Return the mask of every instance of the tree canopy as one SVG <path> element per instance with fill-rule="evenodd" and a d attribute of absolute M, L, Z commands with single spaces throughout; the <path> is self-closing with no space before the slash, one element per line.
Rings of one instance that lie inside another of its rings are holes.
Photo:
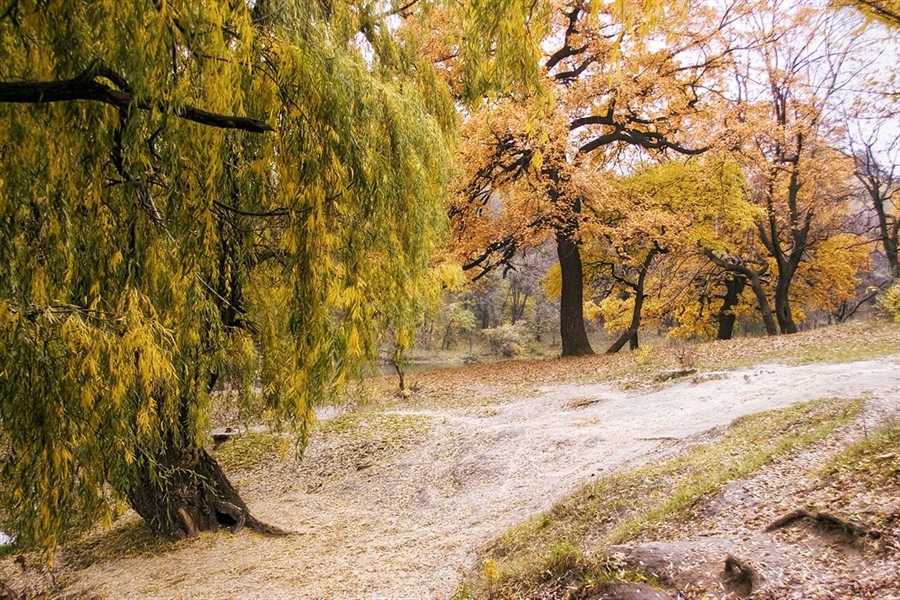
<path fill-rule="evenodd" d="M 358 360 L 372 353 L 379 333 L 387 326 L 404 328 L 419 299 L 432 250 L 441 237 L 456 113 L 448 88 L 436 78 L 434 68 L 394 32 L 383 3 L 139 0 L 80 3 L 16 0 L 0 16 L 0 220 L 0 448 L 4 485 L 0 485 L 7 527 L 21 543 L 53 548 L 67 534 L 112 513 L 117 499 L 127 498 L 156 530 L 179 535 L 225 523 L 255 524 L 236 495 L 213 489 L 213 499 L 188 501 L 203 494 L 203 465 L 215 463 L 204 453 L 211 390 L 223 381 L 241 390 L 247 404 L 257 391 L 269 419 L 298 428 L 302 441 L 315 404 L 330 396 Z"/>
<path fill-rule="evenodd" d="M 592 220 L 591 198 L 611 171 L 628 169 L 628 162 L 640 156 L 673 154 L 694 155 L 704 152 L 714 140 L 712 125 L 699 132 L 721 103 L 723 68 L 729 64 L 733 34 L 728 28 L 740 11 L 735 2 L 720 6 L 698 1 L 660 17 L 666 7 L 653 3 L 596 4 L 578 3 L 553 5 L 543 61 L 544 94 L 511 96 L 486 105 L 470 116 L 463 129 L 460 175 L 450 214 L 464 267 L 483 271 L 510 263 L 517 254 L 552 239 L 557 248 L 561 277 L 561 342 L 564 356 L 593 353 L 583 326 L 583 271 L 580 254 L 584 222 Z"/>
<path fill-rule="evenodd" d="M 838 106 L 858 106 L 862 95 L 890 96 L 889 78 L 873 76 L 872 62 L 880 43 L 854 12 L 829 10 L 823 2 L 739 1 L 693 2 L 682 11 L 665 6 L 666 19 L 636 3 L 599 6 L 577 2 L 554 5 L 544 49 L 544 94 L 506 95 L 468 114 L 462 130 L 460 169 L 450 213 L 456 244 L 463 267 L 479 274 L 499 266 L 510 269 L 523 253 L 555 242 L 559 261 L 560 320 L 563 355 L 593 352 L 583 328 L 585 306 L 592 315 L 601 299 L 609 309 L 600 313 L 607 325 L 622 321 L 627 302 L 608 296 L 617 285 L 636 286 L 639 273 L 663 258 L 662 224 L 697 214 L 688 205 L 649 213 L 637 195 L 608 202 L 613 182 L 652 165 L 688 156 L 729 155 L 739 164 L 754 219 L 749 229 L 742 220 L 726 224 L 741 234 L 708 236 L 691 249 L 682 244 L 671 260 L 727 288 L 725 305 L 752 291 L 767 334 L 795 333 L 807 310 L 831 310 L 852 297 L 867 260 L 867 243 L 854 221 L 850 164 L 843 156 L 847 121 L 840 118 Z M 826 268 L 836 287 L 825 286 L 822 268 L 842 261 L 851 275 Z M 601 282 L 584 261 L 607 265 Z M 659 193 L 667 201 L 679 195 L 678 185 Z M 698 301 L 720 295 L 694 287 Z M 881 244 L 891 253 L 890 224 Z M 699 247 L 704 258 L 684 259 Z M 812 281 L 829 292 L 809 292 Z M 699 315 L 699 304 L 683 314 Z"/>

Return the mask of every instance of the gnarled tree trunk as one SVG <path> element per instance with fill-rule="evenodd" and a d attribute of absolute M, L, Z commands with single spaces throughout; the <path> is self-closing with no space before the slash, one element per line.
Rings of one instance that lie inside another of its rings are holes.
<path fill-rule="evenodd" d="M 259 521 L 251 513 L 214 458 L 203 449 L 188 451 L 166 451 L 150 459 L 146 457 L 136 462 L 131 488 L 126 492 L 129 503 L 155 533 L 179 539 L 196 536 L 203 531 L 215 531 L 227 526 L 235 533 L 246 527 L 265 533 L 284 534 L 288 532 Z"/>
<path fill-rule="evenodd" d="M 717 317 L 718 325 L 717 339 L 722 340 L 727 340 L 733 337 L 734 328 L 736 320 L 736 316 L 733 311 L 739 300 L 740 296 L 746 285 L 746 276 L 734 273 L 727 273 L 725 279 L 725 285 L 726 291 L 723 300 L 723 304 L 719 310 Z"/>
<path fill-rule="evenodd" d="M 779 273 L 776 285 L 774 300 L 775 312 L 780 332 L 783 334 L 790 334 L 797 333 L 798 329 L 793 319 L 790 303 L 789 294 L 789 288 L 791 280 L 787 275 Z"/>
<path fill-rule="evenodd" d="M 721 257 L 711 250 L 704 250 L 704 255 L 726 272 L 744 276 L 749 284 L 757 300 L 757 304 L 766 330 L 766 335 L 777 335 L 778 331 L 773 313 L 770 306 L 768 298 L 762 285 L 762 278 L 768 270 L 768 264 L 764 261 L 758 261 L 759 269 L 752 269 L 735 257 Z"/>

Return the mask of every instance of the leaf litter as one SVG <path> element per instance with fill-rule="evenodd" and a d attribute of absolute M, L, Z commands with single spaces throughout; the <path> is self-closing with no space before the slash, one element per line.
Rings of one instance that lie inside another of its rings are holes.
<path fill-rule="evenodd" d="M 862 351 L 861 336 L 880 348 L 897 348 L 897 329 L 889 327 L 872 332 L 835 328 L 792 336 L 792 340 L 741 340 L 697 346 L 696 367 L 717 377 L 659 383 L 654 376 L 662 369 L 677 367 L 662 348 L 640 366 L 629 356 L 501 363 L 417 375 L 413 397 L 401 401 L 389 392 L 395 382 L 388 378 L 367 383 L 347 428 L 322 428 L 312 438 L 305 459 L 272 455 L 253 467 L 231 473 L 245 499 L 259 517 L 299 533 L 278 540 L 254 534 L 209 534 L 176 543 L 150 544 L 133 514 L 85 542 L 62 551 L 52 576 L 26 555 L 0 560 L 0 587 L 22 595 L 124 598 L 448 598 L 458 591 L 465 574 L 478 571 L 478 550 L 516 524 L 550 507 L 576 488 L 601 476 L 672 457 L 741 416 L 822 397 L 870 397 L 863 420 L 869 430 L 896 407 L 900 386 L 900 356 L 839 363 L 815 363 L 822 358 L 847 361 Z M 896 512 L 888 506 L 898 494 L 823 483 L 815 471 L 863 430 L 857 425 L 806 450 L 777 460 L 751 476 L 731 483 L 696 505 L 696 517 L 653 529 L 654 540 L 635 539 L 629 545 L 684 544 L 673 564 L 708 555 L 702 540 L 720 539 L 715 571 L 724 570 L 724 551 L 761 572 L 764 582 L 754 598 L 816 598 L 861 597 L 897 583 Z M 804 526 L 786 527 L 765 535 L 791 541 L 796 556 L 752 551 L 752 542 L 769 523 L 798 508 L 826 509 L 880 529 L 882 535 L 875 548 L 835 548 Z M 681 584 L 687 597 L 731 597 L 732 592 L 690 574 Z M 730 364 L 752 364 L 758 358 L 771 363 L 727 371 Z M 130 550 L 125 539 L 139 539 L 146 549 Z M 857 577 L 864 563 L 869 575 Z"/>

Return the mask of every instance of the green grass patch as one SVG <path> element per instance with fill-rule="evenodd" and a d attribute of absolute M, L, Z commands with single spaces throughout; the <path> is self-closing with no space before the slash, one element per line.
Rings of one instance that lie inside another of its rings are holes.
<path fill-rule="evenodd" d="M 423 414 L 356 410 L 321 422 L 316 425 L 313 432 L 314 436 L 338 437 L 362 441 L 376 441 L 389 446 L 398 445 L 429 432 L 433 424 L 433 419 Z"/>
<path fill-rule="evenodd" d="M 567 585 L 583 586 L 589 578 L 597 585 L 617 579 L 627 579 L 628 574 L 610 563 L 610 559 L 586 551 L 641 538 L 653 539 L 661 524 L 688 517 L 699 501 L 727 482 L 745 477 L 778 456 L 821 439 L 856 417 L 862 409 L 864 400 L 822 399 L 779 410 L 743 417 L 734 421 L 717 442 L 694 446 L 683 456 L 628 472 L 606 477 L 581 489 L 559 503 L 547 513 L 540 515 L 509 531 L 486 547 L 484 559 L 496 563 L 498 574 L 491 586 L 499 597 L 531 596 L 527 589 L 546 586 L 544 574 L 549 573 Z M 568 563 L 579 581 L 575 583 L 557 572 Z"/>
<path fill-rule="evenodd" d="M 247 471 L 254 469 L 265 463 L 285 457 L 292 447 L 292 438 L 270 432 L 247 432 L 223 444 L 216 450 L 215 457 L 226 472 Z"/>
<path fill-rule="evenodd" d="M 846 481 L 855 484 L 862 483 L 870 490 L 875 489 L 882 490 L 900 487 L 900 420 L 894 420 L 869 433 L 865 438 L 852 444 L 830 461 L 822 470 L 822 477 L 840 482 Z"/>
<path fill-rule="evenodd" d="M 21 551 L 15 543 L 11 543 L 0 546 L 0 559 L 4 558 L 11 555 L 15 554 Z"/>

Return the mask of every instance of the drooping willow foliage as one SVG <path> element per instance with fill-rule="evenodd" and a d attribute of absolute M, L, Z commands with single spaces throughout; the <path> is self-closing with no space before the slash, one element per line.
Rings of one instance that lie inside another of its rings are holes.
<path fill-rule="evenodd" d="M 208 431 L 210 391 L 217 381 L 240 389 L 245 400 L 259 392 L 269 418 L 295 427 L 304 436 L 313 405 L 329 396 L 359 360 L 373 354 L 380 332 L 402 330 L 416 308 L 431 252 L 445 228 L 444 202 L 456 116 L 453 101 L 428 62 L 415 55 L 392 32 L 386 4 L 306 0 L 91 0 L 13 0 L 0 6 L 0 448 L 5 525 L 23 543 L 52 548 L 70 531 L 106 515 L 134 481 L 135 470 L 165 449 L 201 448 Z"/>

